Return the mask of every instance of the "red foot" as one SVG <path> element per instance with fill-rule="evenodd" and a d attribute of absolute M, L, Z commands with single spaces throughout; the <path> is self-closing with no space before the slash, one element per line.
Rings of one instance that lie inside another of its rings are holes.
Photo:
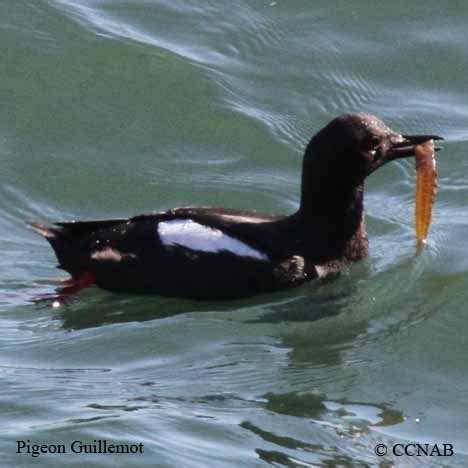
<path fill-rule="evenodd" d="M 74 278 L 70 278 L 65 280 L 63 280 L 62 283 L 64 286 L 70 286 L 75 284 L 75 280 Z"/>
<path fill-rule="evenodd" d="M 57 288 L 54 295 L 45 295 L 37 298 L 33 301 L 39 304 L 44 302 L 49 303 L 55 308 L 72 301 L 73 299 L 73 295 L 83 289 L 93 285 L 95 282 L 95 275 L 91 272 L 85 272 L 77 276 L 62 281 L 63 287 Z"/>
<path fill-rule="evenodd" d="M 93 285 L 95 282 L 95 274 L 91 272 L 84 272 L 79 275 L 63 281 L 64 287 L 59 288 L 57 292 L 59 296 L 66 295 L 75 294 L 81 290 Z"/>

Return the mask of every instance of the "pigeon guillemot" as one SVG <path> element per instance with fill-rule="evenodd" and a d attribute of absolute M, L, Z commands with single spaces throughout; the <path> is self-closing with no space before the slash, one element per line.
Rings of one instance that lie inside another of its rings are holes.
<path fill-rule="evenodd" d="M 46 238 L 54 249 L 60 267 L 70 273 L 71 279 L 66 281 L 65 292 L 72 292 L 93 284 L 112 291 L 153 294 L 201 299 L 239 298 L 293 287 L 340 270 L 344 266 L 363 258 L 369 250 L 364 221 L 363 194 L 365 178 L 387 162 L 398 158 L 414 156 L 414 146 L 430 139 L 442 139 L 434 135 L 402 135 L 393 131 L 377 118 L 367 114 L 345 114 L 334 119 L 311 139 L 304 152 L 300 208 L 290 216 L 278 216 L 221 208 L 176 208 L 160 213 L 140 215 L 129 219 L 59 222 L 51 224 L 32 223 L 31 227 Z"/>

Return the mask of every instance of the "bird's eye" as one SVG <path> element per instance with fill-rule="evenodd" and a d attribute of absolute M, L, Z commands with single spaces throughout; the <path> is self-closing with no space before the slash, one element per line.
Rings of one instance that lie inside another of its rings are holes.
<path fill-rule="evenodd" d="M 370 152 L 373 155 L 375 155 L 378 145 L 379 147 L 380 142 L 380 138 L 376 136 L 370 136 L 366 141 L 364 147 L 365 145 L 365 150 Z"/>

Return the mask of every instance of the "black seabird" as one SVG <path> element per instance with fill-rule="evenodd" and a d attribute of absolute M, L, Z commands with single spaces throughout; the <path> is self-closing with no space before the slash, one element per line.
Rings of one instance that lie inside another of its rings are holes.
<path fill-rule="evenodd" d="M 340 270 L 344 266 L 361 259 L 368 254 L 368 242 L 364 219 L 363 195 L 365 178 L 386 163 L 395 159 L 414 156 L 414 146 L 430 139 L 442 139 L 434 135 L 402 135 L 393 131 L 377 118 L 367 114 L 345 114 L 334 119 L 311 139 L 304 153 L 300 208 L 290 216 L 278 216 L 221 208 L 176 208 L 160 213 L 140 215 L 129 219 L 59 222 L 51 224 L 31 223 L 32 228 L 46 238 L 54 249 L 60 267 L 71 274 L 62 293 L 70 293 L 92 284 L 116 292 L 145 293 L 201 299 L 239 298 L 293 287 Z"/>

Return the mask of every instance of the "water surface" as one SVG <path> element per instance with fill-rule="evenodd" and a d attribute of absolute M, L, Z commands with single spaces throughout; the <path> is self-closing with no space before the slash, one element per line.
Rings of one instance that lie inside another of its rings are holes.
<path fill-rule="evenodd" d="M 467 394 L 468 207 L 468 99 L 467 8 L 463 2 L 416 1 L 412 2 L 303 1 L 73 0 L 23 0 L 0 2 L 0 196 L 0 239 L 3 247 L 0 274 L 0 450 L 4 466 L 107 466 L 216 467 L 309 466 L 379 466 L 464 466 L 468 463 Z M 370 257 L 327 286 L 308 285 L 295 291 L 222 304 L 151 297 L 116 295 L 95 289 L 83 292 L 75 303 L 57 309 L 31 302 L 41 294 L 50 294 L 65 275 L 55 268 L 55 259 L 47 243 L 25 228 L 25 220 L 119 217 L 181 205 L 219 205 L 286 214 L 297 208 L 302 151 L 310 136 L 334 116 L 347 111 L 373 112 L 399 131 L 436 133 L 447 137 L 438 159 L 439 193 L 427 248 L 417 256 L 412 221 L 415 176 L 411 161 L 396 162 L 373 174 L 366 186 L 367 224 L 372 247 Z M 105 439 L 113 443 L 144 443 L 143 455 L 16 455 L 16 439 L 40 444 Z M 378 443 L 453 443 L 454 458 L 376 458 L 373 447 Z"/>

